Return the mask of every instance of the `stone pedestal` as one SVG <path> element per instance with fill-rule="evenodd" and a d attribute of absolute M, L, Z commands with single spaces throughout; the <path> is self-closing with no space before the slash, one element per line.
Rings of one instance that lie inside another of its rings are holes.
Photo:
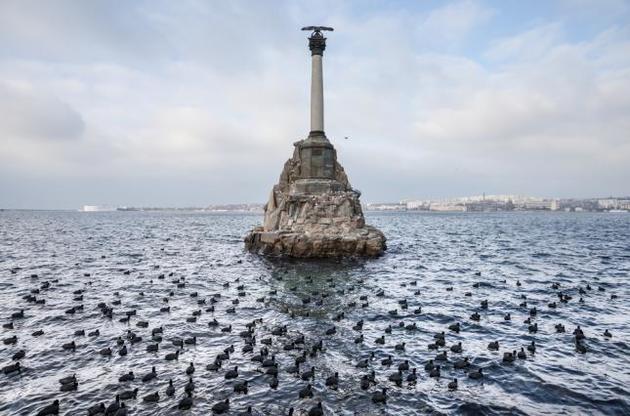
<path fill-rule="evenodd" d="M 354 256 L 380 256 L 386 248 L 384 234 L 376 228 L 366 225 L 359 198 L 359 192 L 352 189 L 342 166 L 337 163 L 335 148 L 326 140 L 328 148 L 331 152 L 330 158 L 313 159 L 311 151 L 316 147 L 310 138 L 296 143 L 293 157 L 286 162 L 278 183 L 273 189 L 265 208 L 264 225 L 253 230 L 245 237 L 246 248 L 250 251 L 266 255 L 299 257 L 304 258 Z M 322 177 L 309 177 L 314 172 L 326 172 Z"/>

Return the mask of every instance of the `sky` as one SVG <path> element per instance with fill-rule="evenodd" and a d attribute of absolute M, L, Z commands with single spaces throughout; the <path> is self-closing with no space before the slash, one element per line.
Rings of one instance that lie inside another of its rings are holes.
<path fill-rule="evenodd" d="M 592 197 L 630 194 L 630 0 L 514 1 L 312 1 L 61 1 L 1 0 L 0 5 L 0 208 L 77 208 L 85 204 L 178 207 L 265 201 L 296 141 L 309 135 L 310 55 L 303 25 L 332 25 L 324 57 L 325 129 L 354 188 L 361 190 L 363 203 L 487 194 L 513 194 L 552 197 Z"/>

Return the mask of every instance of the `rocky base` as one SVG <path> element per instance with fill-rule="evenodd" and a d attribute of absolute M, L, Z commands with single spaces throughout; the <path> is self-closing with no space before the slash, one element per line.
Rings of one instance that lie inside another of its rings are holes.
<path fill-rule="evenodd" d="M 385 237 L 381 231 L 371 226 L 364 227 L 351 230 L 343 233 L 325 232 L 310 233 L 301 231 L 264 231 L 263 226 L 252 230 L 245 238 L 245 248 L 251 252 L 265 255 L 282 257 L 283 256 L 303 258 L 348 257 L 348 256 L 365 257 L 373 257 L 380 256 L 386 250 Z"/>
<path fill-rule="evenodd" d="M 323 134 L 315 135 L 294 143 L 295 149 L 292 157 L 285 164 L 278 182 L 273 188 L 266 205 L 264 223 L 247 234 L 244 241 L 248 251 L 265 255 L 302 258 L 349 257 L 374 257 L 382 254 L 386 248 L 384 234 L 376 228 L 366 225 L 360 201 L 360 192 L 351 187 L 343 168 L 337 161 L 335 149 Z"/>

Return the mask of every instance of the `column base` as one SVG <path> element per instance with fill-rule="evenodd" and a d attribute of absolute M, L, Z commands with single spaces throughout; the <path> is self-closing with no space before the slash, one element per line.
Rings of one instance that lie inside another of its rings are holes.
<path fill-rule="evenodd" d="M 309 133 L 308 137 L 310 138 L 315 137 L 321 137 L 326 138 L 325 132 L 322 130 L 311 130 Z"/>

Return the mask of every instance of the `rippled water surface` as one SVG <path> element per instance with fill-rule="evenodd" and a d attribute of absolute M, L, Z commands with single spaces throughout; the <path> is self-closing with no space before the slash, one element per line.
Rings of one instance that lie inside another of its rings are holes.
<path fill-rule="evenodd" d="M 376 260 L 310 262 L 267 260 L 243 252 L 242 236 L 262 219 L 256 215 L 223 215 L 200 213 L 150 213 L 0 212 L 0 321 L 13 327 L 0 329 L 3 340 L 17 335 L 17 344 L 1 344 L 0 367 L 8 366 L 16 352 L 24 350 L 21 373 L 0 374 L 0 414 L 33 414 L 53 400 L 60 399 L 60 414 L 87 414 L 87 408 L 101 402 L 108 406 L 121 391 L 138 388 L 138 398 L 124 401 L 131 415 L 175 415 L 188 378 L 184 371 L 194 361 L 194 404 L 189 414 L 210 414 L 213 404 L 229 397 L 231 415 L 252 407 L 252 414 L 283 415 L 293 406 L 296 414 L 305 414 L 321 400 L 326 415 L 517 414 L 630 414 L 630 288 L 630 214 L 511 213 L 507 214 L 369 214 L 367 220 L 382 229 L 388 238 L 388 254 Z M 298 399 L 298 391 L 308 383 L 286 371 L 303 351 L 323 340 L 322 351 L 307 359 L 300 371 L 315 367 L 312 398 Z M 253 358 L 269 337 L 269 356 L 275 354 L 279 372 L 277 390 L 269 388 L 271 378 Z M 417 382 L 397 385 L 387 379 L 405 359 L 418 372 Z M 510 364 L 502 363 L 503 353 L 524 347 L 536 341 L 536 353 Z M 424 364 L 446 349 L 449 359 L 441 364 L 441 378 L 430 378 Z M 254 319 L 261 319 L 254 328 L 256 344 L 253 353 L 241 352 L 246 340 L 240 334 Z M 179 349 L 171 341 L 195 336 L 197 345 L 183 345 L 178 360 L 166 361 L 164 356 Z M 217 372 L 205 369 L 230 344 L 235 350 Z M 76 373 L 78 390 L 61 393 L 59 378 Z M 577 353 L 572 332 L 578 324 L 584 330 L 586 353 Z M 164 328 L 158 352 L 147 352 L 147 345 L 153 345 L 152 328 Z M 445 331 L 445 349 L 428 350 L 435 333 Z M 360 388 L 360 377 L 374 369 L 377 381 L 366 390 Z M 372 393 L 387 386 L 387 404 L 373 404 Z M 538 324 L 538 333 L 530 333 L 525 322 L 534 306 L 538 312 L 530 321 Z M 234 393 L 234 383 L 249 380 L 249 394 Z M 453 363 L 468 356 L 473 366 L 468 370 L 455 369 Z M 144 384 L 139 378 L 155 366 L 159 377 Z M 483 367 L 483 380 L 469 379 L 466 372 Z M 338 371 L 338 388 L 326 387 L 325 379 Z M 226 381 L 225 371 L 238 365 L 239 378 Z M 306 342 L 289 351 L 283 348 L 303 334 Z M 141 398 L 158 390 L 159 402 L 146 404 Z M 129 354 L 119 356 L 118 336 L 124 338 Z M 136 380 L 119 383 L 120 375 L 133 370 Z M 171 378 L 177 390 L 173 398 L 164 393 Z M 126 337 L 129 329 L 143 339 L 133 345 Z M 356 363 L 374 353 L 366 369 L 356 368 Z M 114 309 L 110 319 L 102 313 L 100 302 Z M 62 344 L 75 340 L 76 351 L 63 350 Z M 462 342 L 463 353 L 452 353 L 449 346 Z M 449 391 L 446 384 L 457 377 L 458 391 Z M 487 350 L 489 341 L 499 341 L 499 352 Z M 271 335 L 273 328 L 286 325 L 286 334 Z M 460 334 L 448 330 L 449 324 L 461 322 Z M 559 302 L 558 291 L 573 297 L 567 302 Z M 113 355 L 104 357 L 98 351 L 110 346 Z M 555 324 L 564 323 L 566 333 L 556 333 Z M 399 327 L 400 323 L 417 325 L 416 331 Z M 365 322 L 361 331 L 352 329 L 360 319 Z M 28 302 L 26 294 L 46 303 Z M 380 364 L 390 354 L 392 366 Z M 10 317 L 23 308 L 24 318 Z M 474 312 L 481 314 L 478 322 L 469 318 Z M 126 311 L 137 311 L 125 323 Z M 405 342 L 404 351 L 395 350 L 395 345 Z M 215 318 L 220 324 L 214 328 L 207 324 Z M 481 300 L 488 300 L 488 309 L 480 308 Z M 148 328 L 138 326 L 139 321 L 148 321 Z M 384 334 L 384 345 L 374 342 Z M 325 335 L 334 325 L 336 334 Z M 201 312 L 192 323 L 193 311 Z M 99 336 L 87 335 L 98 328 Z M 363 333 L 363 343 L 354 342 Z M 74 335 L 83 328 L 86 335 Z M 607 329 L 613 338 L 603 337 Z"/>

